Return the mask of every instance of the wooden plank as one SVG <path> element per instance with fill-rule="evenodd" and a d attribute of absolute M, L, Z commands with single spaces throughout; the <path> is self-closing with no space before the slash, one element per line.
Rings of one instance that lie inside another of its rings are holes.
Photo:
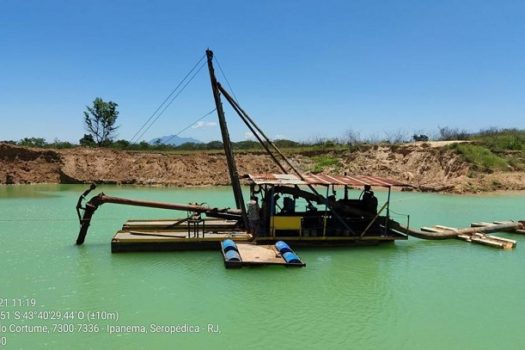
<path fill-rule="evenodd" d="M 469 235 L 464 234 L 460 234 L 456 237 L 459 239 L 469 242 L 471 242 L 471 236 Z"/>
<path fill-rule="evenodd" d="M 435 225 L 435 228 L 442 230 L 457 232 L 458 230 L 458 228 L 450 227 L 442 225 Z"/>
<path fill-rule="evenodd" d="M 495 221 L 492 223 L 497 224 L 508 224 L 513 223 L 515 222 L 511 220 L 508 220 L 504 221 Z"/>
<path fill-rule="evenodd" d="M 472 222 L 471 227 L 486 227 L 495 225 L 493 223 L 483 222 L 475 222 L 477 223 L 473 223 Z"/>
<path fill-rule="evenodd" d="M 509 223 L 496 225 L 494 224 L 489 224 L 482 226 L 467 228 L 462 228 L 458 230 L 459 233 L 472 234 L 470 233 L 479 232 L 487 233 L 491 232 L 508 231 L 513 231 L 520 227 L 518 222 L 513 222 Z M 484 224 L 482 223 L 477 223 L 480 224 Z"/>
<path fill-rule="evenodd" d="M 421 227 L 421 231 L 437 233 L 440 233 L 444 230 L 440 230 L 436 228 L 425 227 Z"/>
<path fill-rule="evenodd" d="M 486 237 L 489 239 L 502 244 L 502 248 L 507 249 L 512 249 L 516 246 L 517 242 L 513 240 L 507 239 L 500 237 L 487 235 Z"/>
<path fill-rule="evenodd" d="M 466 234 L 458 234 L 457 238 L 465 241 L 470 242 L 481 244 L 497 248 L 510 249 L 514 248 L 516 244 L 516 241 L 509 239 L 504 238 L 490 235 L 486 235 L 478 232 L 475 232 L 470 235 Z"/>
<path fill-rule="evenodd" d="M 498 248 L 504 248 L 504 244 L 502 243 L 496 242 L 492 240 L 489 240 L 484 238 L 472 237 L 471 240 L 473 242 L 481 244 Z"/>
<path fill-rule="evenodd" d="M 260 264 L 266 264 L 285 265 L 286 261 L 282 258 L 281 254 L 277 251 L 273 245 L 264 245 L 242 244 L 236 244 L 243 263 Z"/>
<path fill-rule="evenodd" d="M 486 237 L 487 237 L 501 241 L 509 243 L 513 243 L 511 244 L 515 245 L 517 244 L 517 241 L 515 240 L 505 238 L 491 235 L 486 235 Z"/>

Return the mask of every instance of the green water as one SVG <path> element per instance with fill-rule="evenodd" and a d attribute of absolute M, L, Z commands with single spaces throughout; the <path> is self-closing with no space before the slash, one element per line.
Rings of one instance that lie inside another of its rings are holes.
<path fill-rule="evenodd" d="M 101 349 L 185 348 L 229 349 L 525 349 L 525 236 L 512 235 L 519 245 L 512 251 L 504 251 L 457 241 L 427 241 L 412 239 L 389 245 L 368 248 L 296 250 L 307 264 L 305 269 L 270 267 L 235 270 L 225 270 L 219 252 L 137 253 L 110 254 L 110 238 L 127 218 L 171 218 L 172 212 L 160 210 L 104 205 L 97 212 L 84 246 L 74 246 L 78 228 L 74 206 L 78 196 L 85 186 L 44 185 L 0 187 L 0 298 L 35 299 L 36 306 L 1 306 L 0 313 L 10 311 L 10 320 L 0 320 L 0 325 L 44 325 L 90 323 L 84 320 L 14 320 L 14 313 L 26 311 L 72 311 L 78 317 L 82 312 L 99 311 L 101 315 L 118 315 L 118 321 L 98 319 L 90 322 L 100 327 L 98 333 L 83 333 L 76 328 L 70 333 L 25 333 L 0 333 L 8 343 L 0 348 Z M 525 199 L 524 195 L 454 196 L 409 193 L 394 193 L 392 207 L 397 212 L 410 213 L 412 226 L 441 224 L 459 226 L 479 221 L 525 218 Z M 219 206 L 233 205 L 229 189 L 187 189 L 104 187 L 102 191 L 117 196 L 179 202 L 205 202 Z M 151 334 L 107 334 L 105 325 L 142 325 L 149 329 L 150 324 L 167 325 L 200 325 L 200 333 Z M 220 333 L 208 333 L 207 324 L 218 325 Z"/>

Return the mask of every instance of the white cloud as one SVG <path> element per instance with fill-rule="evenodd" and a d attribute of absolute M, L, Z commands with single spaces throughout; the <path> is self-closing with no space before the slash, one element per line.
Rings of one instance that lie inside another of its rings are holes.
<path fill-rule="evenodd" d="M 252 132 L 248 131 L 244 133 L 244 136 L 246 140 L 254 140 L 255 138 L 254 134 Z"/>
<path fill-rule="evenodd" d="M 212 121 L 207 122 L 201 121 L 199 121 L 192 126 L 193 129 L 204 128 L 209 128 L 214 127 L 218 124 L 216 122 Z"/>
<path fill-rule="evenodd" d="M 286 139 L 286 136 L 281 134 L 277 134 L 274 136 L 274 140 L 285 139 Z"/>

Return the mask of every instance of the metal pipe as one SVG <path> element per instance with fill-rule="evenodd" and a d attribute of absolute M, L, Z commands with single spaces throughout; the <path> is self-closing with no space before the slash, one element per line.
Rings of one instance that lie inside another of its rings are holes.
<path fill-rule="evenodd" d="M 92 217 L 100 205 L 107 203 L 144 207 L 156 208 L 173 210 L 188 211 L 207 214 L 207 216 L 238 220 L 242 219 L 240 210 L 234 209 L 234 210 L 227 208 L 223 209 L 215 208 L 209 208 L 204 206 L 194 205 L 187 205 L 171 203 L 136 200 L 127 199 L 123 198 L 108 196 L 103 193 L 100 193 L 89 200 L 84 209 L 84 212 L 80 220 L 81 227 L 77 239 L 76 244 L 79 245 L 83 244 L 89 228 Z"/>
<path fill-rule="evenodd" d="M 210 208 L 202 206 L 196 205 L 188 205 L 171 203 L 150 201 L 134 200 L 116 197 L 108 196 L 102 193 L 99 196 L 100 201 L 103 203 L 110 203 L 126 205 L 135 206 L 165 209 L 187 211 L 202 212 L 210 211 Z"/>

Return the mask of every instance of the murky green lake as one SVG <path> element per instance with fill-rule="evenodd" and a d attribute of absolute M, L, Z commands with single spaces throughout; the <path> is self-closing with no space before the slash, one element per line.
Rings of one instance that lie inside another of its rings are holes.
<path fill-rule="evenodd" d="M 127 218 L 167 218 L 175 216 L 169 211 L 118 206 L 106 204 L 97 211 L 85 244 L 80 247 L 74 245 L 79 228 L 74 207 L 79 194 L 86 186 L 35 185 L 0 187 L 0 348 L 15 349 L 157 349 L 441 349 L 524 349 L 525 342 L 525 236 L 501 234 L 519 241 L 514 251 L 504 251 L 454 240 L 426 241 L 415 239 L 377 247 L 334 249 L 296 249 L 308 266 L 303 269 L 271 267 L 225 270 L 220 252 L 136 253 L 110 254 L 110 239 Z M 411 227 L 435 225 L 462 226 L 475 221 L 525 219 L 525 198 L 523 194 L 479 196 L 457 196 L 394 192 L 392 207 L 397 213 L 411 213 Z M 218 206 L 233 206 L 230 188 L 196 189 L 109 187 L 99 189 L 111 195 L 182 203 L 203 202 Z M 108 327 L 123 325 L 144 326 L 149 333 L 108 333 Z M 180 325 L 179 333 L 152 333 L 151 325 Z"/>

